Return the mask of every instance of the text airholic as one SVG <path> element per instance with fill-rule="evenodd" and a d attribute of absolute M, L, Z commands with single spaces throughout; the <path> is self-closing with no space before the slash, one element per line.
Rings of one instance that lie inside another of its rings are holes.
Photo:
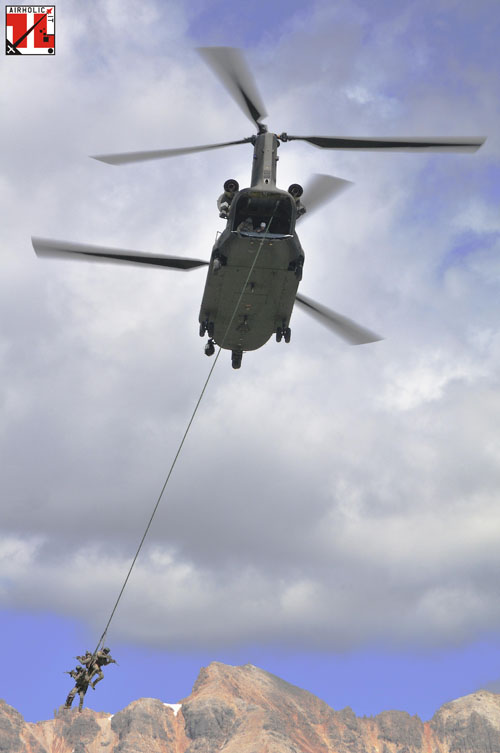
<path fill-rule="evenodd" d="M 39 13 L 43 14 L 47 13 L 47 8 L 52 9 L 53 6 L 6 6 L 7 13 Z"/>

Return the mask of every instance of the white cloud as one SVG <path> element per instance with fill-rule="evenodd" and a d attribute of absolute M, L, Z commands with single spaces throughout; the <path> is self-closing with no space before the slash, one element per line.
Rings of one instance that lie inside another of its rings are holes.
<path fill-rule="evenodd" d="M 291 345 L 273 343 L 245 356 L 241 372 L 233 372 L 223 352 L 113 626 L 118 636 L 139 642 L 170 646 L 277 641 L 291 645 L 356 646 L 375 639 L 416 644 L 463 640 L 499 623 L 496 601 L 500 411 L 498 314 L 497 211 L 491 188 L 495 149 L 488 143 L 474 156 L 330 153 L 296 142 L 281 145 L 278 184 L 305 183 L 312 172 L 330 172 L 355 182 L 354 188 L 300 227 L 306 257 L 303 291 L 388 337 L 367 348 L 348 348 L 299 312 L 293 312 Z M 136 35 L 128 42 L 123 5 L 106 1 L 90 47 L 87 35 L 92 13 L 68 2 L 76 23 L 60 28 L 61 44 L 49 70 L 42 58 L 12 75 L 15 60 L 5 60 L 0 98 L 6 177 L 0 180 L 0 197 L 7 219 L 2 226 L 0 448 L 3 460 L 2 604 L 26 608 L 45 608 L 91 621 L 98 632 L 112 605 L 210 366 L 202 352 L 196 324 L 205 275 L 39 261 L 30 249 L 30 233 L 167 253 L 208 257 L 219 222 L 215 202 L 223 181 L 231 175 L 247 185 L 252 154 L 247 147 L 115 169 L 86 158 L 91 153 L 225 141 L 251 134 L 251 127 L 195 53 L 182 4 L 145 3 L 134 16 Z M 246 51 L 269 110 L 269 128 L 301 134 L 376 135 L 491 133 L 498 119 L 498 83 L 484 64 L 474 60 L 460 30 L 462 9 L 441 4 L 451 41 L 464 56 L 459 71 L 433 24 L 435 2 L 415 11 L 375 14 L 366 4 L 350 2 L 339 6 L 317 3 L 306 21 L 302 14 L 287 20 L 271 49 L 263 36 Z M 471 35 L 485 35 L 486 3 L 468 17 Z M 472 239 L 465 255 L 456 251 L 468 233 Z"/>
<path fill-rule="evenodd" d="M 386 370 L 386 389 L 381 401 L 383 406 L 400 411 L 413 410 L 426 403 L 439 401 L 444 395 L 448 387 L 458 381 L 465 385 L 475 383 L 488 373 L 484 363 L 479 363 L 476 358 L 472 358 L 463 354 L 461 363 L 458 359 L 450 359 L 450 353 L 438 350 L 417 356 L 414 364 L 406 362 L 404 366 L 394 369 L 394 365 Z"/>

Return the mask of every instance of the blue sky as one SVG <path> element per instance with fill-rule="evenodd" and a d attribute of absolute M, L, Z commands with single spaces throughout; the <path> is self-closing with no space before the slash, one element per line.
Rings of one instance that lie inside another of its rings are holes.
<path fill-rule="evenodd" d="M 267 108 L 269 129 L 307 135 L 488 136 L 485 146 L 474 155 L 334 153 L 296 142 L 281 146 L 277 185 L 304 183 L 317 171 L 352 180 L 355 186 L 300 227 L 306 255 L 302 292 L 384 334 L 383 343 L 350 349 L 296 312 L 291 346 L 272 344 L 245 356 L 242 371 L 234 373 L 223 353 L 140 560 L 110 629 L 109 643 L 119 662 L 88 700 L 90 707 L 113 712 L 140 695 L 175 702 L 189 693 L 200 667 L 214 660 L 260 666 L 318 695 L 337 709 L 349 705 L 360 715 L 396 707 L 428 719 L 440 704 L 483 687 L 500 690 L 499 635 L 500 336 L 498 330 L 500 228 L 499 51 L 500 8 L 495 0 L 476 2 L 341 2 L 224 4 L 220 2 L 113 2 L 81 4 L 63 0 L 57 7 L 57 56 L 21 60 L 6 57 L 0 71 L 4 175 L 0 179 L 3 275 L 0 284 L 0 452 L 1 458 L 0 602 L 3 652 L 0 694 L 30 721 L 50 717 L 70 688 L 66 674 L 76 653 L 96 645 L 209 367 L 196 330 L 204 273 L 177 274 L 37 260 L 31 249 L 30 234 L 206 258 L 221 224 L 214 204 L 226 177 L 248 184 L 251 154 L 246 147 L 117 169 L 88 160 L 87 154 L 226 141 L 249 136 L 252 128 L 193 49 L 198 45 L 242 46 Z"/>
<path fill-rule="evenodd" d="M 489 636 L 464 646 L 431 651 L 393 651 L 388 647 L 374 646 L 351 652 L 337 653 L 290 651 L 262 646 L 248 646 L 226 649 L 184 652 L 160 651 L 123 644 L 112 645 L 120 666 L 107 668 L 105 680 L 87 700 L 89 707 L 114 713 L 139 697 L 157 697 L 166 702 L 176 702 L 189 695 L 201 667 L 215 661 L 236 665 L 252 663 L 314 693 L 337 710 L 350 705 L 357 715 L 373 715 L 388 709 L 404 710 L 428 720 L 441 704 L 481 688 L 500 691 L 499 683 L 490 683 L 500 660 L 500 642 L 497 636 Z M 11 705 L 23 711 L 28 722 L 50 717 L 52 709 L 67 692 L 68 678 L 60 669 L 66 661 L 67 669 L 72 668 L 71 658 L 76 646 L 92 646 L 93 636 L 78 622 L 50 615 L 37 615 L 2 610 L 4 645 L 9 648 L 5 655 L 5 676 L 10 679 L 6 698 Z"/>

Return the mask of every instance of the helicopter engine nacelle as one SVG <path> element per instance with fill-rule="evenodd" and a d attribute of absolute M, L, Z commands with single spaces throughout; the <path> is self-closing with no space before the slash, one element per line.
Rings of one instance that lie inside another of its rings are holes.
<path fill-rule="evenodd" d="M 223 187 L 224 187 L 224 191 L 230 194 L 232 194 L 236 193 L 239 189 L 239 183 L 234 179 L 229 179 L 227 180 L 226 180 Z"/>
<path fill-rule="evenodd" d="M 303 189 L 301 185 L 297 184 L 291 184 L 288 189 L 288 191 L 292 196 L 293 198 L 297 199 L 301 197 L 303 193 Z"/>

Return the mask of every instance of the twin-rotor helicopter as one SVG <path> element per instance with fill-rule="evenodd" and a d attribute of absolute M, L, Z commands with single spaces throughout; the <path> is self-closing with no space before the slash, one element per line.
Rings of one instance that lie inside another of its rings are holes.
<path fill-rule="evenodd" d="M 204 352 L 210 357 L 215 351 L 215 345 L 231 351 L 233 369 L 241 366 L 243 352 L 259 349 L 273 336 L 288 343 L 291 337 L 290 320 L 295 302 L 351 344 L 369 343 L 381 339 L 378 335 L 298 292 L 304 265 L 304 253 L 296 232 L 296 223 L 306 210 L 310 212 L 330 200 L 350 185 L 349 181 L 325 175 L 316 175 L 306 190 L 302 204 L 303 188 L 294 183 L 285 191 L 276 186 L 278 151 L 279 146 L 298 139 L 323 149 L 344 149 L 418 151 L 475 151 L 484 143 L 484 138 L 369 138 L 302 136 L 270 133 L 262 122 L 267 114 L 250 72 L 240 52 L 229 47 L 209 47 L 198 50 L 245 114 L 257 126 L 257 134 L 236 141 L 183 148 L 97 155 L 95 159 L 113 165 L 118 165 L 177 156 L 242 144 L 250 144 L 253 148 L 251 186 L 240 190 L 237 180 L 227 179 L 218 202 L 219 216 L 226 221 L 226 228 L 217 238 L 209 261 L 190 258 L 150 254 L 40 238 L 31 239 L 38 256 L 85 258 L 95 260 L 133 264 L 145 264 L 184 270 L 208 266 L 207 277 L 199 315 L 199 334 L 208 338 Z"/>

